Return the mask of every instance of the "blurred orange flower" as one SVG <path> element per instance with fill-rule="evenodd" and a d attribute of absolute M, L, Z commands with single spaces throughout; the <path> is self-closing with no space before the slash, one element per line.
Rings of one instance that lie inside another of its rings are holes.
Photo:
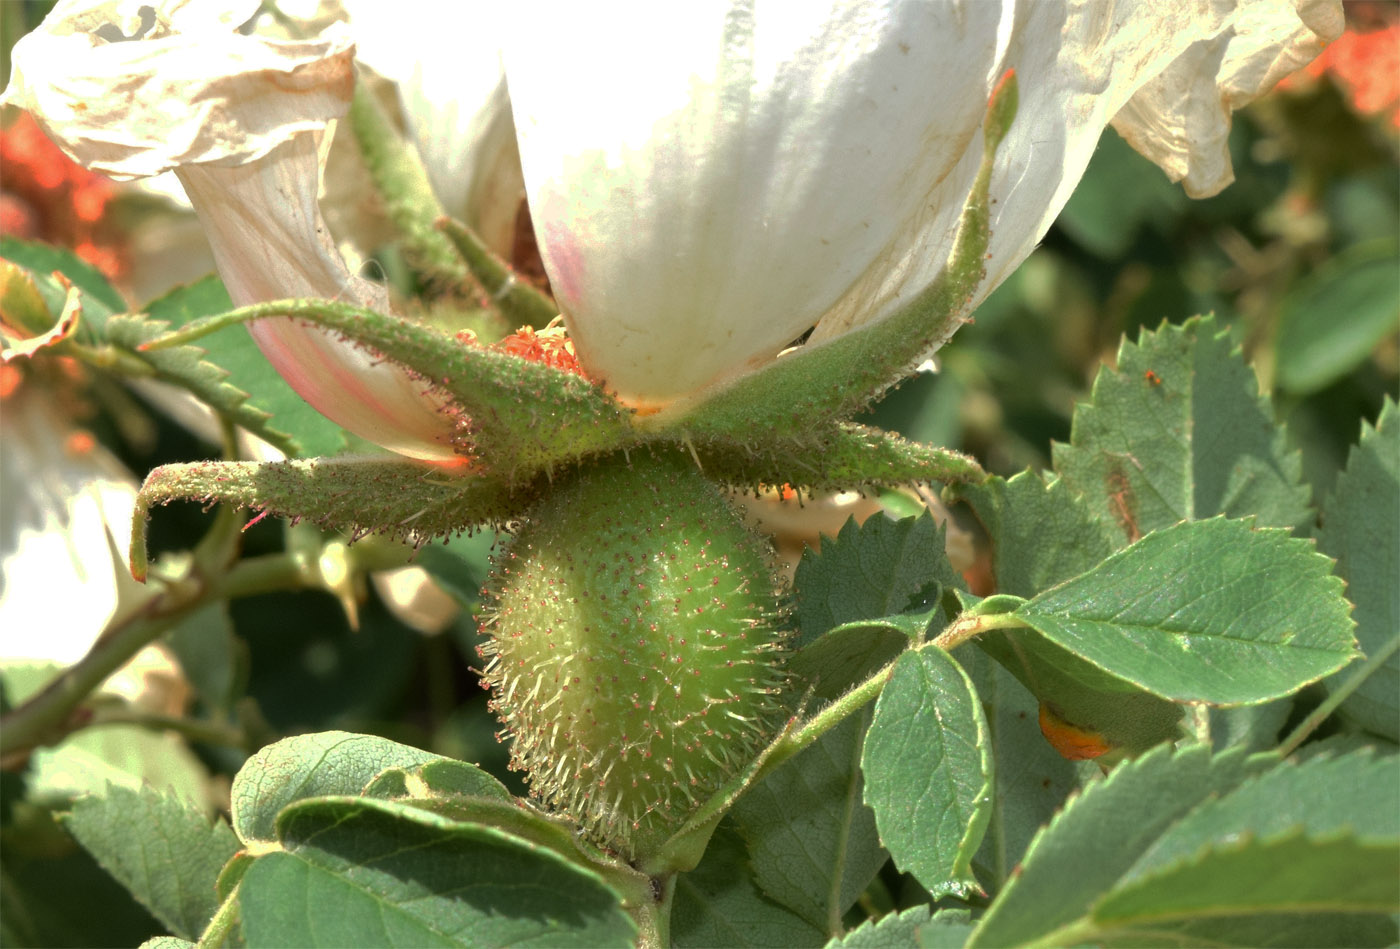
<path fill-rule="evenodd" d="M 70 249 L 114 281 L 125 274 L 128 263 L 123 245 L 117 240 L 105 216 L 115 191 L 113 182 L 74 163 L 44 134 L 28 113 L 21 113 L 0 131 L 0 234 L 26 239 L 39 240 Z"/>
<path fill-rule="evenodd" d="M 1328 75 L 1345 94 L 1353 109 L 1362 116 L 1385 116 L 1393 127 L 1400 128 L 1400 19 L 1392 16 L 1389 22 L 1379 28 L 1349 27 L 1343 35 L 1327 46 L 1319 57 L 1281 84 L 1281 88 L 1297 88 L 1305 82 L 1305 77 L 1315 80 Z"/>

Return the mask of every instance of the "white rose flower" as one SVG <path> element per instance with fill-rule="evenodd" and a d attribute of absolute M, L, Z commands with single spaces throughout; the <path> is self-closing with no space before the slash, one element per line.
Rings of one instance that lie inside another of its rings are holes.
<path fill-rule="evenodd" d="M 992 173 L 991 235 L 983 280 L 931 340 L 939 345 L 1035 247 L 1073 191 L 1103 130 L 1110 124 L 1195 195 L 1210 195 L 1231 181 L 1225 141 L 1231 112 L 1313 57 L 1343 28 L 1336 0 L 933 2 L 824 1 L 807 3 L 518 4 L 504 33 L 505 65 L 529 202 L 546 267 L 583 368 L 626 403 L 647 414 L 686 404 L 769 365 L 799 338 L 816 347 L 892 316 L 926 289 L 944 267 L 983 152 L 981 129 L 991 91 L 1010 69 L 1017 74 L 1020 106 Z M 298 295 L 347 298 L 383 309 L 383 295 L 347 273 L 327 242 L 316 205 L 316 138 L 350 96 L 350 43 L 333 35 L 306 43 L 277 43 L 230 32 L 243 12 L 197 20 L 211 5 L 166 2 L 150 27 L 130 13 L 148 4 L 61 2 L 39 32 L 15 46 L 15 80 L 5 97 L 30 109 L 69 153 L 95 169 L 127 177 L 177 167 L 211 235 L 223 277 L 239 304 Z M 326 336 L 272 319 L 253 328 L 275 365 L 312 404 L 341 424 L 395 451 L 423 458 L 451 458 L 445 419 L 410 377 Z M 431 18 L 403 17 L 403 29 L 431 30 Z"/>

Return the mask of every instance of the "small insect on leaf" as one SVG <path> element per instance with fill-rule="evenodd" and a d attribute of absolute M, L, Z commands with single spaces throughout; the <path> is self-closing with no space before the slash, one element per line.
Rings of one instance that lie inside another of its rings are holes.
<path fill-rule="evenodd" d="M 1161 377 L 1152 370 L 1149 369 L 1145 371 L 1144 376 L 1145 380 L 1151 385 L 1155 387 L 1161 385 L 1163 381 Z"/>

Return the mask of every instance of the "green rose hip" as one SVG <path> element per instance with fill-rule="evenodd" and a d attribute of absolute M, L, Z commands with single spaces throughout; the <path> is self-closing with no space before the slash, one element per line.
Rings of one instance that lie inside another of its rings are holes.
<path fill-rule="evenodd" d="M 706 797 L 750 760 L 772 732 L 781 684 L 779 610 L 767 545 L 748 530 L 726 497 L 685 458 L 660 459 L 643 452 L 583 468 L 535 509 L 497 561 L 493 585 L 494 609 L 482 627 L 491 639 L 482 649 L 493 706 L 513 740 L 511 766 L 525 771 L 534 796 L 575 820 L 597 841 L 632 859 L 650 856 Z"/>

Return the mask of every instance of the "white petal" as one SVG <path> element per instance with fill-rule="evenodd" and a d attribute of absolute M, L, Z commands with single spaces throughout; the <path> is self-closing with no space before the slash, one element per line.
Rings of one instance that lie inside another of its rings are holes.
<path fill-rule="evenodd" d="M 1196 50 L 1219 43 L 1224 38 L 1257 34 L 1262 48 L 1277 49 L 1312 33 L 1287 4 L 1273 0 L 1198 0 L 1165 4 L 1154 0 L 1120 0 L 1116 3 L 1090 1 L 1082 4 L 1029 3 L 1017 22 L 1016 36 L 1008 50 L 1007 65 L 1017 68 L 1021 107 L 1002 148 L 992 184 L 993 210 L 986 278 L 970 306 L 975 306 L 1025 259 L 1048 230 L 1080 180 L 1104 128 L 1141 91 L 1175 69 L 1179 74 L 1197 68 Z M 1217 156 L 1229 166 L 1224 138 L 1212 143 Z M 1223 102 L 1213 90 L 1209 95 L 1218 114 Z M 1213 85 L 1214 72 L 1206 72 L 1204 82 Z"/>
<path fill-rule="evenodd" d="M 713 5 L 627 6 L 608 15 L 591 6 L 552 12 L 552 30 L 530 32 L 507 50 L 507 68 L 531 207 L 552 284 L 586 369 L 630 401 L 663 403 L 770 359 L 809 328 L 904 237 L 910 213 L 933 220 L 957 214 L 965 184 L 946 207 L 925 202 L 930 183 L 971 174 L 959 160 L 977 133 L 1000 42 L 1000 5 L 810 3 L 760 5 L 751 20 L 738 11 L 724 19 Z M 586 69 L 573 51 L 587 50 Z"/>
<path fill-rule="evenodd" d="M 131 9 L 151 11 L 149 3 L 62 3 L 38 28 L 14 45 L 12 78 L 2 100 L 28 109 L 51 137 L 77 162 L 116 179 L 144 177 L 191 163 L 243 163 L 262 157 L 295 133 L 323 130 L 327 121 L 343 113 L 353 88 L 352 47 L 345 35 L 300 42 L 245 36 L 225 29 L 227 17 L 194 17 L 218 4 L 167 4 L 170 21 L 197 29 L 181 34 L 154 12 L 132 15 Z"/>
<path fill-rule="evenodd" d="M 1140 0 L 1072 2 L 828 3 L 757 3 L 753 15 L 704 4 L 679 8 L 621 5 L 551 11 L 551 31 L 519 26 L 507 50 L 507 67 L 531 206 L 547 267 L 585 368 L 635 404 L 660 404 L 760 366 L 815 323 L 814 343 L 887 315 L 925 288 L 943 267 L 981 152 L 980 121 L 991 89 L 1008 67 L 1017 69 L 1021 107 L 994 170 L 991 257 L 974 305 L 1031 252 L 1073 190 L 1105 126 L 1139 91 L 1169 70 L 1192 69 L 1192 50 L 1236 34 L 1253 63 L 1308 31 L 1291 10 L 1278 3 Z M 1270 77 L 1277 69 L 1254 66 L 1239 76 Z"/>

